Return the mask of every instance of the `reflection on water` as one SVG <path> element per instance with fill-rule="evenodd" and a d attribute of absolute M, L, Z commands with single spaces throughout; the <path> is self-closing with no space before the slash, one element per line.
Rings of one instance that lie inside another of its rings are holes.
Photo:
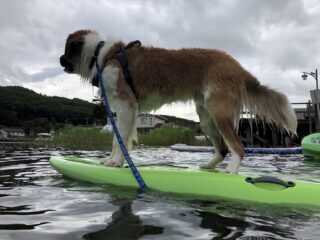
<path fill-rule="evenodd" d="M 69 155 L 106 157 L 108 153 L 93 151 L 88 152 L 80 151 L 72 152 L 61 149 L 43 148 L 19 144 L 0 144 L 0 240 L 12 239 L 31 240 L 56 239 L 83 239 L 87 240 L 120 239 L 251 239 L 320 239 L 320 212 L 279 208 L 267 206 L 250 206 L 240 203 L 233 203 L 221 201 L 202 201 L 195 199 L 185 199 L 175 196 L 153 192 L 138 194 L 135 190 L 110 186 L 103 186 L 79 182 L 64 178 L 50 167 L 48 160 L 51 155 Z M 261 172 L 316 181 L 320 181 L 320 163 L 314 162 L 305 162 L 301 155 L 283 156 L 272 155 L 262 156 L 247 155 L 240 170 L 246 172 Z M 176 152 L 166 148 L 141 148 L 133 150 L 132 155 L 134 161 L 142 163 L 162 163 L 183 166 L 196 166 L 212 157 L 212 153 L 198 153 Z"/>
<path fill-rule="evenodd" d="M 159 235 L 163 233 L 164 228 L 156 226 L 150 225 L 144 225 L 139 216 L 134 214 L 132 210 L 132 205 L 133 201 L 130 199 L 116 197 L 111 199 L 110 203 L 114 205 L 119 207 L 119 209 L 113 213 L 111 218 L 112 220 L 106 227 L 106 228 L 98 231 L 86 234 L 82 237 L 85 239 L 88 240 L 105 239 L 107 235 L 109 239 L 138 239 L 145 235 Z"/>

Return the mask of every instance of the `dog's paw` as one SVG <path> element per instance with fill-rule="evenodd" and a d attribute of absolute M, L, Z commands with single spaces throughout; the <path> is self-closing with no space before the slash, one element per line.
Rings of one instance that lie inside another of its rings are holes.
<path fill-rule="evenodd" d="M 122 167 L 123 163 L 109 158 L 105 160 L 103 164 L 106 166 L 113 167 Z"/>
<path fill-rule="evenodd" d="M 203 169 L 213 169 L 214 167 L 210 162 L 206 162 L 201 164 L 200 163 L 200 168 Z"/>
<path fill-rule="evenodd" d="M 237 174 L 238 172 L 238 171 L 227 167 L 226 169 L 221 169 L 220 172 L 230 174 Z"/>

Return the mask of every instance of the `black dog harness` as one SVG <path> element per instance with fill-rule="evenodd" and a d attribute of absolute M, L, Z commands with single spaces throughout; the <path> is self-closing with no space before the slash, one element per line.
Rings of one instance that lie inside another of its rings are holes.
<path fill-rule="evenodd" d="M 128 59 L 126 53 L 126 51 L 138 43 L 140 47 L 142 43 L 138 40 L 131 42 L 126 46 L 117 50 L 112 57 L 107 60 L 114 59 L 118 61 L 122 68 L 125 79 L 131 90 L 135 96 L 138 101 L 138 94 L 135 89 L 131 75 L 129 69 L 129 64 Z M 101 49 L 104 45 L 105 41 L 100 41 L 97 46 L 90 62 L 89 68 L 91 69 L 96 61 L 97 58 Z M 95 76 L 92 81 L 92 85 L 97 86 L 99 85 L 99 81 L 98 81 Z"/>

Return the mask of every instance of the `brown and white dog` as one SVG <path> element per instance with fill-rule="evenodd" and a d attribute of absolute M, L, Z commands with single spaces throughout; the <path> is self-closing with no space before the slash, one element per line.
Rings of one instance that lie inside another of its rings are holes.
<path fill-rule="evenodd" d="M 213 168 L 223 160 L 229 149 L 232 155 L 230 162 L 224 172 L 237 173 L 244 154 L 243 146 L 237 133 L 239 118 L 243 109 L 248 109 L 254 114 L 259 116 L 268 122 L 273 123 L 290 132 L 295 133 L 297 125 L 295 114 L 285 95 L 260 84 L 258 80 L 248 72 L 234 59 L 223 51 L 209 49 L 188 49 L 172 50 L 136 45 L 126 51 L 134 87 L 139 96 L 137 100 L 125 79 L 121 66 L 117 60 L 111 58 L 116 51 L 124 46 L 123 42 L 104 38 L 94 31 L 88 30 L 79 30 L 69 35 L 66 42 L 65 53 L 61 56 L 60 61 L 66 72 L 78 74 L 84 81 L 92 83 L 96 73 L 96 68 L 89 66 L 96 47 L 100 41 L 105 41 L 97 59 L 98 63 L 103 70 L 102 75 L 104 84 L 111 109 L 117 113 L 117 124 L 121 135 L 127 147 L 130 148 L 133 140 L 137 140 L 135 120 L 138 112 L 148 112 L 161 107 L 162 105 L 176 101 L 183 101 L 194 100 L 200 120 L 200 125 L 213 142 L 216 150 L 215 158 L 200 166 L 204 168 Z M 124 159 L 116 139 L 114 139 L 112 154 L 104 161 L 106 165 L 119 167 L 123 165 Z"/>

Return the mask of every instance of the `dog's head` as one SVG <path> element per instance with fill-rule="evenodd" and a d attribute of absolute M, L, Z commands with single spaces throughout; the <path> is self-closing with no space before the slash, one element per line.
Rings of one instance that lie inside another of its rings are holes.
<path fill-rule="evenodd" d="M 73 73 L 80 74 L 81 56 L 84 46 L 85 42 L 85 38 L 88 34 L 94 32 L 90 30 L 79 30 L 69 35 L 66 41 L 65 50 L 64 54 L 60 57 L 60 63 L 63 68 L 64 66 L 64 71 L 68 73 Z"/>

